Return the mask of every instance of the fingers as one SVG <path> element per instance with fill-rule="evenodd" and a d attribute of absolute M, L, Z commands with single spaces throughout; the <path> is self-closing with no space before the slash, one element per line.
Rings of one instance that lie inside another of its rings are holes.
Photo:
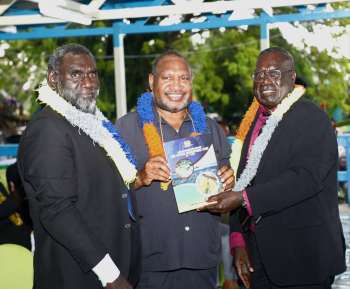
<path fill-rule="evenodd" d="M 152 181 L 154 180 L 166 182 L 169 181 L 170 177 L 170 175 L 166 172 L 165 168 L 160 165 L 150 168 L 146 168 L 145 171 L 148 178 Z"/>
<path fill-rule="evenodd" d="M 218 170 L 217 174 L 221 177 L 222 174 L 230 168 L 226 165 L 225 165 L 223 166 Z"/>
<path fill-rule="evenodd" d="M 207 202 L 206 205 L 205 205 L 201 207 L 196 209 L 198 212 L 201 211 L 208 211 L 208 207 L 215 205 L 217 202 L 215 201 L 210 201 L 212 202 Z"/>
<path fill-rule="evenodd" d="M 166 182 L 169 181 L 170 177 L 170 171 L 167 164 L 166 160 L 162 157 L 161 156 L 157 156 L 157 157 L 150 158 L 146 163 L 144 168 L 145 174 L 146 177 L 149 182 L 152 182 L 154 180 Z"/>
<path fill-rule="evenodd" d="M 154 162 L 153 161 L 162 163 L 163 164 L 166 166 L 168 166 L 168 164 L 165 158 L 161 156 L 154 156 L 156 157 L 151 157 L 148 161 Z"/>
<path fill-rule="evenodd" d="M 121 276 L 120 276 L 112 283 L 107 283 L 107 285 L 106 289 L 133 289 L 129 282 L 124 278 Z"/>
<path fill-rule="evenodd" d="M 216 201 L 217 203 L 206 207 L 207 210 L 214 213 L 226 213 L 231 211 L 235 209 L 241 205 L 241 200 L 240 202 L 239 194 L 236 192 L 230 191 L 226 191 L 218 194 L 209 198 L 208 201 Z"/>
<path fill-rule="evenodd" d="M 213 208 L 215 208 L 218 202 L 218 200 L 219 194 L 211 196 L 210 196 L 207 201 L 205 205 L 197 209 L 197 211 L 208 211 L 208 210 L 212 211 Z"/>
<path fill-rule="evenodd" d="M 248 257 L 247 255 L 246 264 L 246 265 L 250 273 L 253 273 L 254 271 L 253 267 L 252 266 Z"/>
<path fill-rule="evenodd" d="M 223 191 L 232 190 L 235 184 L 235 180 L 234 176 L 232 176 L 228 178 L 223 182 Z"/>
<path fill-rule="evenodd" d="M 203 210 L 207 210 L 213 213 L 221 213 L 225 212 L 224 208 L 220 201 L 215 201 L 211 200 L 213 201 L 208 201 L 208 204 L 204 207 L 200 209 Z"/>
<path fill-rule="evenodd" d="M 240 261 L 237 267 L 237 272 L 241 280 L 246 288 L 250 288 L 250 272 L 247 265 L 245 263 L 241 262 Z"/>
<path fill-rule="evenodd" d="M 234 178 L 234 173 L 233 169 L 227 166 L 224 166 L 219 169 L 218 174 L 222 183 L 223 183 L 223 189 L 226 190 L 233 188 L 234 184 L 235 176 Z"/>
<path fill-rule="evenodd" d="M 243 276 L 241 278 L 242 281 L 245 287 L 245 288 L 249 289 L 250 287 L 250 273 L 246 274 L 243 274 Z"/>
<path fill-rule="evenodd" d="M 234 252 L 235 260 L 235 265 L 237 269 L 237 272 L 244 285 L 246 288 L 250 288 L 251 282 L 250 283 L 251 277 L 251 273 L 254 272 L 254 271 L 249 258 L 248 253 L 244 247 L 240 248 L 241 247 L 237 247 Z"/>
<path fill-rule="evenodd" d="M 212 202 L 207 202 L 209 203 L 205 206 L 197 210 L 202 211 L 210 211 L 212 213 L 225 213 L 226 211 L 221 203 L 216 201 L 210 201 Z"/>
<path fill-rule="evenodd" d="M 170 171 L 168 167 L 167 161 L 162 157 L 161 156 L 157 156 L 158 157 L 156 157 L 151 158 L 147 161 L 146 166 L 150 168 L 148 169 L 156 170 L 154 171 L 160 170 L 169 176 L 170 176 Z"/>
<path fill-rule="evenodd" d="M 213 195 L 209 197 L 207 201 L 210 202 L 216 202 L 220 199 L 220 195 L 221 193 L 218 194 L 214 195 Z"/>
<path fill-rule="evenodd" d="M 219 210 L 220 210 L 222 206 L 221 203 L 221 199 L 220 194 L 215 195 L 211 196 L 210 196 L 207 201 L 207 205 L 200 209 L 211 211 L 210 212 L 216 213 L 220 213 Z"/>

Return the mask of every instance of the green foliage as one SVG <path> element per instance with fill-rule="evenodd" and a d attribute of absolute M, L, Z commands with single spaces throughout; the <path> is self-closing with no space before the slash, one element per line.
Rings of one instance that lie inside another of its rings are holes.
<path fill-rule="evenodd" d="M 346 26 L 350 24 L 350 19 L 348 18 L 343 18 L 336 21 L 331 21 L 329 20 L 324 22 L 328 25 L 335 26 L 333 25 L 338 25 L 346 27 Z M 350 9 L 350 3 L 348 2 L 340 2 L 338 3 L 332 3 L 331 5 L 333 9 Z"/>
<path fill-rule="evenodd" d="M 197 53 L 193 54 L 192 61 L 196 71 L 196 76 L 194 80 L 194 91 L 199 100 L 206 104 L 208 111 L 215 111 L 225 118 L 231 120 L 235 117 L 240 117 L 250 103 L 252 87 L 251 75 L 254 71 L 256 58 L 259 52 L 257 39 L 253 36 L 254 32 L 250 31 L 244 32 L 236 29 L 232 29 L 223 33 L 216 31 L 210 32 L 210 36 L 204 45 L 198 47 Z"/>
<path fill-rule="evenodd" d="M 345 76 L 350 74 L 350 70 L 349 61 L 345 59 L 333 59 L 324 51 L 320 52 L 313 46 L 309 55 L 310 62 L 313 64 L 313 84 L 310 88 L 310 92 L 318 102 L 326 105 L 327 109 L 333 111 L 336 107 L 340 107 L 349 114 L 350 108 L 347 102 L 348 100 L 348 85 Z"/>
<path fill-rule="evenodd" d="M 271 46 L 278 46 L 283 47 L 290 51 L 294 57 L 296 66 L 297 77 L 303 80 L 307 85 L 306 97 L 312 100 L 317 104 L 327 109 L 329 113 L 333 112 L 336 107 L 341 107 L 345 113 L 350 113 L 350 107 L 348 103 L 349 94 L 347 80 L 350 74 L 350 64 L 348 59 L 342 58 L 334 58 L 325 51 L 320 51 L 315 47 L 306 47 L 302 50 L 298 50 L 294 47 L 287 43 L 285 39 L 281 37 L 278 30 L 273 30 L 271 34 Z"/>
<path fill-rule="evenodd" d="M 56 47 L 56 41 L 51 39 L 45 39 L 47 40 L 23 41 L 17 41 L 9 42 L 10 48 L 6 50 L 6 57 L 0 58 L 0 72 L 2 77 L 0 79 L 0 86 L 5 93 L 25 103 L 32 113 L 38 107 L 33 96 L 35 95 L 34 90 L 45 77 L 45 72 L 48 58 L 47 51 L 50 51 Z M 5 41 L 1 41 L 1 45 L 6 45 Z"/>
<path fill-rule="evenodd" d="M 169 33 L 138 35 L 127 35 L 124 41 L 127 97 L 128 109 L 133 109 L 136 104 L 137 97 L 148 88 L 148 75 L 151 71 L 152 62 L 156 56 L 168 49 L 174 49 L 186 56 L 192 68 L 194 76 L 193 85 L 194 97 L 203 103 L 208 112 L 216 112 L 232 123 L 238 123 L 252 99 L 252 81 L 251 76 L 255 68 L 255 63 L 259 53 L 259 27 L 251 27 L 247 30 L 235 29 L 227 29 L 224 33 L 216 30 L 193 33 Z M 6 51 L 6 56 L 0 59 L 0 72 L 2 76 L 0 80 L 1 89 L 20 100 L 28 104 L 31 113 L 37 109 L 33 90 L 45 77 L 48 57 L 57 46 L 71 42 L 79 43 L 88 47 L 96 57 L 101 84 L 100 95 L 98 99 L 98 105 L 111 121 L 115 119 L 115 82 L 112 37 L 107 36 L 103 37 L 97 37 L 52 39 L 7 42 L 11 46 Z M 350 106 L 348 102 L 348 82 L 350 71 L 349 59 L 335 59 L 325 52 L 313 47 L 306 47 L 302 50 L 297 49 L 286 42 L 277 29 L 272 29 L 271 34 L 271 46 L 282 46 L 291 52 L 295 58 L 297 74 L 308 84 L 307 97 L 319 104 L 324 104 L 330 112 L 340 106 L 345 112 L 350 113 Z M 202 42 L 193 43 L 193 36 L 202 36 Z M 26 89 L 22 88 L 27 81 Z M 307 24 L 312 28 L 312 23 Z"/>
<path fill-rule="evenodd" d="M 223 33 L 216 31 L 211 31 L 209 37 L 204 44 L 193 44 L 191 40 L 192 33 L 176 34 L 170 33 L 165 35 L 163 34 L 153 36 L 154 41 L 147 41 L 143 43 L 142 53 L 147 54 L 156 55 L 168 49 L 173 49 L 181 53 L 186 56 L 192 68 L 194 77 L 193 85 L 194 97 L 202 102 L 205 106 L 208 112 L 219 112 L 221 116 L 231 120 L 234 116 L 239 117 L 248 106 L 250 101 L 252 88 L 251 75 L 254 70 L 256 58 L 259 52 L 257 39 L 254 31 L 248 33 L 233 29 Z M 139 77 L 146 79 L 148 74 L 151 70 L 151 64 L 149 60 L 146 66 L 147 70 L 142 69 L 145 75 Z"/>

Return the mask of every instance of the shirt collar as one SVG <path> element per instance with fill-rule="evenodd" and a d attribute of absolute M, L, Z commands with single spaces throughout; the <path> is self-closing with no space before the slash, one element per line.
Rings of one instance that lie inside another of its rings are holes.
<path fill-rule="evenodd" d="M 259 115 L 261 114 L 265 116 L 267 116 L 271 115 L 271 113 L 277 108 L 275 107 L 271 109 L 270 109 L 265 106 L 261 104 L 259 107 L 258 113 Z"/>

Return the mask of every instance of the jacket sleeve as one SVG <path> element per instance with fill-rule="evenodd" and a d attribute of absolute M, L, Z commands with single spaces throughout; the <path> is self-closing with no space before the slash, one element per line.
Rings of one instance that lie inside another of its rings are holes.
<path fill-rule="evenodd" d="M 84 271 L 90 270 L 108 253 L 104 247 L 103 243 L 88 226 L 88 220 L 84 219 L 84 215 L 76 205 L 79 198 L 78 191 L 78 184 L 80 181 L 76 170 L 75 161 L 74 149 L 65 127 L 60 123 L 49 118 L 45 118 L 32 122 L 28 130 L 22 138 L 19 151 L 19 166 L 24 183 L 27 187 L 26 192 L 29 199 L 36 209 L 39 221 L 49 236 L 62 246 L 69 252 Z"/>

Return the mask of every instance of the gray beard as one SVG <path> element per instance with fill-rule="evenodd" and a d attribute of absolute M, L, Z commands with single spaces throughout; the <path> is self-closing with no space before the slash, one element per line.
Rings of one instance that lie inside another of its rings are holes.
<path fill-rule="evenodd" d="M 63 88 L 61 92 L 61 97 L 62 97 L 75 107 L 83 112 L 93 114 L 95 114 L 96 110 L 96 97 L 93 99 L 88 99 L 80 97 L 70 89 L 68 88 Z M 99 95 L 97 91 L 96 96 Z"/>

